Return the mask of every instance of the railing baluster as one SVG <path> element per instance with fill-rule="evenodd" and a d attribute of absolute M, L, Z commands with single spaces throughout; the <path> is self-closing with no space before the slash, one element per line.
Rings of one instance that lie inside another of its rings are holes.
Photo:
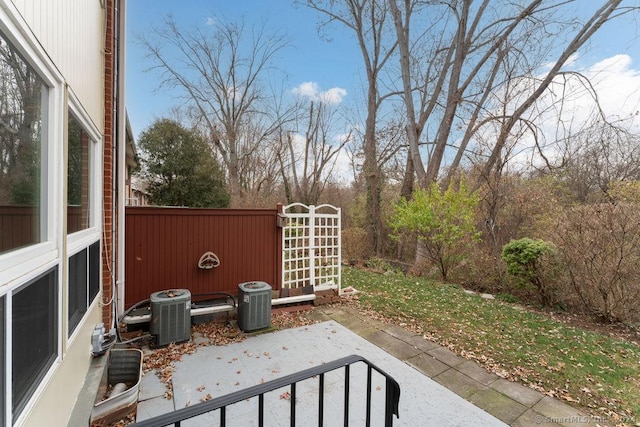
<path fill-rule="evenodd" d="M 264 395 L 265 394 L 261 393 L 258 398 L 259 402 L 259 427 L 263 427 L 264 425 Z"/>
<path fill-rule="evenodd" d="M 318 425 L 319 427 L 323 427 L 324 423 L 324 373 L 320 373 L 319 384 L 319 404 Z"/>
<path fill-rule="evenodd" d="M 295 382 L 291 384 L 291 388 L 290 399 L 291 403 L 290 407 L 291 409 L 291 413 L 290 415 L 291 421 L 290 425 L 293 427 L 296 425 L 295 416 L 296 418 L 296 384 Z"/>
<path fill-rule="evenodd" d="M 371 423 L 371 415 L 372 393 L 372 367 L 368 365 L 367 374 L 366 400 L 367 411 L 366 418 L 366 427 L 370 427 Z"/>
<path fill-rule="evenodd" d="M 393 414 L 399 415 L 399 410 L 398 406 L 399 404 L 400 388 L 398 383 L 391 376 L 386 376 L 385 405 L 385 427 L 393 427 Z"/>
<path fill-rule="evenodd" d="M 345 365 L 345 379 L 344 402 L 344 426 L 347 427 L 349 424 L 349 397 L 350 369 L 350 365 Z"/>
<path fill-rule="evenodd" d="M 344 392 L 344 425 L 349 426 L 350 380 L 350 365 L 360 362 L 364 363 L 368 366 L 367 381 L 367 426 L 371 421 L 372 389 L 372 369 L 386 378 L 385 401 L 385 426 L 391 427 L 393 422 L 393 415 L 399 416 L 400 385 L 393 378 L 363 357 L 356 355 L 352 355 L 263 383 L 184 408 L 133 424 L 131 427 L 152 427 L 173 425 L 179 427 L 181 421 L 185 420 L 218 410 L 220 411 L 220 426 L 226 427 L 226 406 L 259 396 L 259 425 L 262 426 L 264 422 L 264 394 L 290 386 L 290 397 L 291 425 L 296 426 L 296 403 L 297 397 L 296 386 L 298 382 L 308 380 L 320 374 L 319 417 L 319 426 L 324 426 L 324 398 L 325 378 L 324 374 L 344 367 L 345 371 Z"/>

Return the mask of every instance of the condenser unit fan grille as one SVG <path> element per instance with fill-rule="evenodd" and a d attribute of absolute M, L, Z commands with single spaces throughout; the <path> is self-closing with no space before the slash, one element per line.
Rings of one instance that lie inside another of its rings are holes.
<path fill-rule="evenodd" d="M 150 333 L 156 337 L 156 346 L 165 346 L 171 343 L 187 341 L 190 339 L 191 317 L 191 295 L 189 290 L 185 289 L 176 289 L 153 293 L 150 298 L 151 302 L 151 310 Z"/>

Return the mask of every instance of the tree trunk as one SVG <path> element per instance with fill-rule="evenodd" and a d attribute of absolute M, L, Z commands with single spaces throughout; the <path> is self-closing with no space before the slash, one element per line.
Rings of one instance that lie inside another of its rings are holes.
<path fill-rule="evenodd" d="M 379 256 L 382 252 L 382 228 L 381 211 L 380 207 L 381 203 L 381 182 L 380 169 L 377 159 L 377 147 L 375 137 L 376 110 L 370 106 L 375 106 L 375 102 L 370 101 L 368 114 L 365 125 L 364 148 L 364 159 L 363 170 L 366 187 L 366 205 L 367 231 L 371 239 L 371 247 L 375 255 Z M 369 97 L 376 97 L 375 89 L 370 86 L 369 93 Z"/>

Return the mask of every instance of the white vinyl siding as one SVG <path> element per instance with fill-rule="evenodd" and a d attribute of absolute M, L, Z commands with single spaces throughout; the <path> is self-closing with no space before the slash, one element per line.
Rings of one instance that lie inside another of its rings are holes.
<path fill-rule="evenodd" d="M 103 51 L 105 33 L 105 13 L 100 0 L 11 0 L 55 64 L 98 128 L 103 129 L 104 58 Z M 99 89 L 99 96 L 95 96 Z"/>

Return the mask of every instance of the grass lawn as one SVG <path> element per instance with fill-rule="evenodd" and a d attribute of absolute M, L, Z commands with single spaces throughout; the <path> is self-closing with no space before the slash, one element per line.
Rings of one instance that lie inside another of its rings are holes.
<path fill-rule="evenodd" d="M 520 382 L 549 395 L 571 403 L 593 414 L 616 420 L 625 420 L 627 425 L 640 424 L 640 347 L 632 342 L 571 326 L 520 306 L 465 293 L 460 286 L 441 284 L 429 280 L 392 273 L 383 274 L 345 267 L 343 271 L 343 287 L 352 286 L 361 292 L 358 299 L 362 307 L 382 314 L 396 323 L 414 330 L 460 354 L 479 363 L 502 377 Z"/>

